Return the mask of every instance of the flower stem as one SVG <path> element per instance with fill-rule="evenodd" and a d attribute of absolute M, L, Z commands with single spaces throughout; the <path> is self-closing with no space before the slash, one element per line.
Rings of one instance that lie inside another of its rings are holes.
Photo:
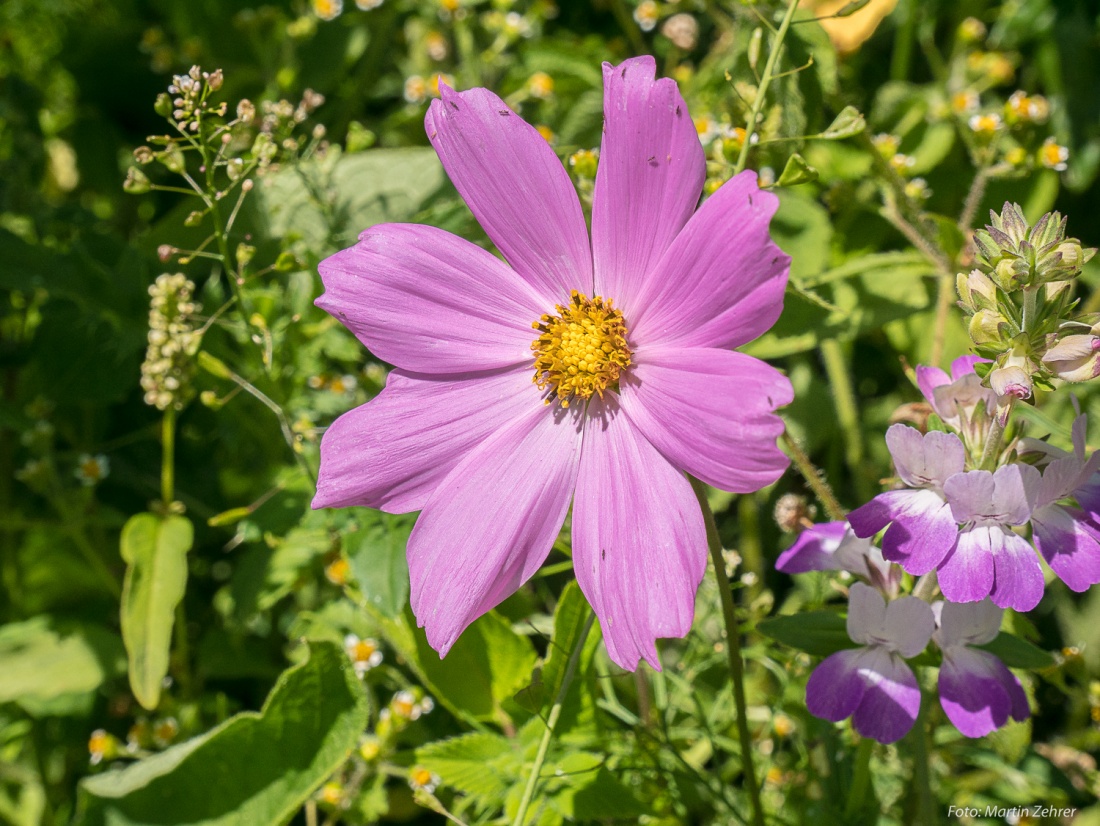
<path fill-rule="evenodd" d="M 595 619 L 595 613 L 590 613 L 570 657 L 561 685 L 547 719 L 546 724 L 526 786 L 513 822 L 513 826 L 524 826 L 528 809 L 533 798 L 541 771 L 569 688 L 579 662 L 580 656 Z"/>
<path fill-rule="evenodd" d="M 931 786 L 931 779 L 927 741 L 925 705 L 927 698 L 923 697 L 917 719 L 909 735 L 911 742 L 914 762 L 913 777 L 913 793 L 915 797 L 912 823 L 938 823 L 935 810 L 935 804 Z"/>
<path fill-rule="evenodd" d="M 788 454 L 832 520 L 842 521 L 847 517 L 844 509 L 836 498 L 821 472 L 812 463 L 807 455 L 790 433 L 785 431 L 781 438 Z"/>
<path fill-rule="evenodd" d="M 704 484 L 693 477 L 691 482 L 702 511 L 706 528 L 708 546 L 715 571 L 727 637 L 727 647 L 728 663 L 737 715 L 737 725 L 741 751 L 742 771 L 752 807 L 754 826 L 764 826 L 765 821 L 753 759 L 753 746 L 747 720 L 747 707 L 744 683 L 744 666 L 741 649 L 740 634 L 730 583 L 726 574 L 721 542 L 707 498 Z"/>
<path fill-rule="evenodd" d="M 162 423 L 162 451 L 161 485 L 162 501 L 166 507 L 174 501 L 174 444 L 176 409 L 170 405 L 164 412 Z"/>
<path fill-rule="evenodd" d="M 980 460 L 978 469 L 992 470 L 1000 453 L 1003 438 L 1013 406 L 1016 400 L 1014 396 L 1006 396 L 1004 401 L 999 405 L 993 417 L 984 450 Z"/>
<path fill-rule="evenodd" d="M 773 78 L 773 74 L 781 48 L 800 0 L 789 0 L 786 11 L 776 35 L 762 74 L 760 82 L 746 126 L 746 133 L 733 174 L 738 175 L 745 167 L 748 153 L 769 86 Z"/>
<path fill-rule="evenodd" d="M 869 738 L 861 738 L 855 758 L 854 773 L 845 808 L 844 820 L 850 822 L 864 805 L 868 789 L 870 785 L 870 762 L 874 741 Z"/>
<path fill-rule="evenodd" d="M 846 463 L 853 477 L 860 499 L 867 499 L 871 498 L 862 469 L 864 451 L 858 406 L 850 375 L 849 366 L 840 342 L 836 339 L 828 339 L 821 342 L 820 348 L 826 372 L 832 392 L 839 422 L 844 440 Z"/>

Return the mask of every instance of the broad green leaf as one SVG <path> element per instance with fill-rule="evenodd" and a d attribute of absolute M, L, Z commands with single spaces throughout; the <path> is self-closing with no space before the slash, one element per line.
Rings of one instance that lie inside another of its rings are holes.
<path fill-rule="evenodd" d="M 401 613 L 408 599 L 409 591 L 409 578 L 406 548 L 413 521 L 409 516 L 397 516 L 375 511 L 367 511 L 369 515 L 361 529 L 344 536 L 344 553 L 365 600 L 386 617 L 393 618 Z"/>
<path fill-rule="evenodd" d="M 142 826 L 146 824 L 185 823 L 191 826 L 234 826 L 246 824 L 273 826 L 287 822 L 318 786 L 350 756 L 368 719 L 368 700 L 344 653 L 332 643 L 313 643 L 307 661 L 283 673 L 260 712 L 243 712 L 207 733 L 120 770 L 88 778 L 80 783 L 77 825 L 86 826 Z"/>
<path fill-rule="evenodd" d="M 756 627 L 759 632 L 779 642 L 817 656 L 826 656 L 835 652 L 856 646 L 848 636 L 845 619 L 838 614 L 830 611 L 812 611 L 803 613 L 773 617 L 763 621 Z"/>
<path fill-rule="evenodd" d="M 129 660 L 130 687 L 143 708 L 154 709 L 158 705 L 162 682 L 168 671 L 171 640 L 175 611 L 185 592 L 187 577 L 187 554 L 193 544 L 193 528 L 189 520 L 177 515 L 162 517 L 148 512 L 131 517 L 124 527 L 121 536 L 121 554 L 127 566 L 121 601 L 121 629 Z"/>
<path fill-rule="evenodd" d="M 456 789 L 477 798 L 484 804 L 492 804 L 499 801 L 521 778 L 522 756 L 517 750 L 517 743 L 497 734 L 476 732 L 428 744 L 416 751 L 416 763 L 436 773 L 445 786 Z"/>
<path fill-rule="evenodd" d="M 1054 666 L 1054 659 L 1050 654 L 1025 640 L 1012 634 L 1001 632 L 996 638 L 989 643 L 978 647 L 992 653 L 1008 666 L 1014 668 L 1033 670 L 1040 670 Z"/>
<path fill-rule="evenodd" d="M 417 627 L 410 609 L 391 619 L 376 611 L 375 615 L 387 640 L 407 662 L 438 701 L 453 713 L 472 722 L 498 721 L 505 713 L 502 707 L 530 678 L 537 656 L 529 640 L 515 632 L 499 614 L 491 612 L 478 619 L 462 633 L 444 659 L 431 648 L 422 629 Z"/>
<path fill-rule="evenodd" d="M 125 668 L 125 655 L 118 637 L 100 626 L 88 624 L 79 626 L 40 616 L 26 621 L 0 626 L 0 703 L 15 701 L 33 713 L 47 710 L 50 703 L 59 699 L 94 691 L 107 679 L 123 672 Z"/>
<path fill-rule="evenodd" d="M 554 629 L 545 660 L 534 681 L 519 692 L 515 698 L 520 706 L 545 718 L 560 690 L 571 655 L 577 644 L 591 610 L 583 594 L 574 580 L 564 588 L 554 613 Z M 590 632 L 579 660 L 575 677 L 565 698 L 557 728 L 557 739 L 567 738 L 571 730 L 591 731 L 595 720 L 595 701 L 593 687 L 585 677 L 589 672 L 592 660 L 600 640 L 600 626 L 595 622 Z"/>
<path fill-rule="evenodd" d="M 306 162 L 300 172 L 292 168 L 264 177 L 255 192 L 257 196 L 256 212 L 266 224 L 265 233 L 270 238 L 280 238 L 292 232 L 304 238 L 310 249 L 323 249 L 337 239 L 349 243 L 364 229 L 378 223 L 409 220 L 445 181 L 442 166 L 431 148 L 406 147 L 402 148 L 378 148 L 341 156 L 334 152 L 325 160 Z M 323 210 L 304 182 L 304 177 L 333 191 L 336 202 Z"/>

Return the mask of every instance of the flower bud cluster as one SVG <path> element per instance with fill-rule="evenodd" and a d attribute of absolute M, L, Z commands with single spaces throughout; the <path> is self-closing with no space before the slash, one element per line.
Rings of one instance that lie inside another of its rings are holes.
<path fill-rule="evenodd" d="M 1036 383 L 1047 387 L 1054 378 L 1072 381 L 1086 380 L 1100 373 L 1100 343 L 1090 321 L 1068 317 L 1073 308 L 1072 283 L 1096 250 L 1083 248 L 1079 240 L 1066 237 L 1066 220 L 1057 213 L 1048 213 L 1030 226 L 1017 205 L 1006 203 L 1001 214 L 991 213 L 992 224 L 974 234 L 975 270 L 956 276 L 960 305 L 969 317 L 969 332 L 978 353 L 994 361 L 994 365 L 979 365 L 979 373 L 997 394 L 1027 399 Z"/>
<path fill-rule="evenodd" d="M 176 75 L 168 88 L 168 93 L 171 97 L 169 106 L 162 100 L 158 100 L 158 109 L 182 128 L 197 133 L 203 115 L 208 114 L 224 116 L 227 104 L 223 103 L 212 106 L 207 101 L 209 94 L 220 89 L 225 79 L 221 69 L 217 69 L 212 72 L 206 72 L 196 65 L 185 75 Z"/>
<path fill-rule="evenodd" d="M 141 386 L 145 392 L 144 399 L 146 403 L 164 411 L 171 407 L 179 411 L 194 395 L 193 380 L 195 369 L 193 357 L 200 343 L 200 335 L 194 331 L 192 318 L 200 306 L 191 300 L 195 285 L 182 274 L 161 274 L 149 289 L 151 300 L 150 304 L 148 345 L 141 371 Z"/>

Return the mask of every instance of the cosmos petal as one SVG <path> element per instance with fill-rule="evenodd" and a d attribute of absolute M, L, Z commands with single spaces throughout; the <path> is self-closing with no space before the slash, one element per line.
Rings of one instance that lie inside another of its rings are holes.
<path fill-rule="evenodd" d="M 575 190 L 567 172 L 548 142 L 489 89 L 477 88 L 459 93 L 441 84 L 441 99 L 433 101 L 425 118 L 425 129 L 450 179 L 488 235 L 514 269 L 547 299 L 550 307 L 567 299 L 572 288 L 588 294 L 593 283 L 590 245 L 584 216 Z"/>
<path fill-rule="evenodd" d="M 665 252 L 639 294 L 622 297 L 621 303 L 638 346 L 708 347 L 722 349 L 736 348 L 760 336 L 774 324 L 782 310 L 790 260 L 771 240 L 768 228 L 779 202 L 775 194 L 758 189 L 755 173 L 747 170 L 726 182 L 699 208 Z"/>
<path fill-rule="evenodd" d="M 689 631 L 693 620 L 695 595 L 706 568 L 707 542 L 701 509 L 688 480 L 641 435 L 619 407 L 613 394 L 590 400 L 573 511 L 573 554 L 577 581 L 598 616 L 609 656 L 620 666 L 633 671 L 641 658 L 660 670 L 655 642 L 658 637 L 682 637 Z"/>
<path fill-rule="evenodd" d="M 315 303 L 345 324 L 375 356 L 397 367 L 418 373 L 460 373 L 513 366 L 531 360 L 530 346 L 536 337 L 531 324 L 551 307 L 538 293 L 491 253 L 449 233 L 429 226 L 384 223 L 363 231 L 357 244 L 322 261 L 319 267 L 326 291 Z"/>
<path fill-rule="evenodd" d="M 614 66 L 604 63 L 604 131 L 593 197 L 592 230 L 596 293 L 613 298 L 628 314 L 641 307 L 631 300 L 642 292 L 658 260 L 694 212 L 702 192 L 706 163 L 699 136 L 675 82 L 669 78 L 655 79 L 656 63 L 652 56 L 640 56 Z"/>
<path fill-rule="evenodd" d="M 469 452 L 499 429 L 531 410 L 544 408 L 541 396 L 532 384 L 530 368 L 520 367 L 496 372 L 429 376 L 392 370 L 383 391 L 375 399 L 340 416 L 326 431 L 321 442 L 321 461 L 314 508 L 329 507 L 367 506 L 398 514 L 422 509 L 437 486 Z"/>
<path fill-rule="evenodd" d="M 680 349 L 646 349 L 634 353 L 635 363 L 621 382 L 621 406 L 631 421 L 670 462 L 716 488 L 741 493 L 752 492 L 775 482 L 790 463 L 775 442 L 785 428 L 775 409 L 790 402 L 794 395 L 788 378 L 758 359 L 730 351 L 698 348 Z"/>
<path fill-rule="evenodd" d="M 432 647 L 443 656 L 470 623 L 506 598 L 535 573 L 549 553 L 565 519 L 576 478 L 581 446 L 581 412 L 540 406 L 510 423 L 477 446 L 448 474 L 425 505 L 408 542 L 412 608 Z"/>

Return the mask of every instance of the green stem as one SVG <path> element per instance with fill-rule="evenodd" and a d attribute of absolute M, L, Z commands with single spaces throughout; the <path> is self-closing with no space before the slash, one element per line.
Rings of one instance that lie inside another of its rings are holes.
<path fill-rule="evenodd" d="M 910 733 L 914 763 L 913 780 L 913 793 L 915 797 L 914 815 L 911 822 L 931 825 L 938 823 L 938 819 L 931 787 L 931 776 L 927 740 L 925 706 L 927 698 L 922 696 L 922 702 L 917 719 Z"/>
<path fill-rule="evenodd" d="M 1005 396 L 1006 401 L 999 405 L 994 414 L 984 450 L 980 460 L 978 469 L 993 470 L 1000 452 L 1003 438 L 1013 406 L 1016 400 L 1014 396 Z"/>
<path fill-rule="evenodd" d="M 1026 287 L 1023 291 L 1023 301 L 1021 327 L 1024 334 L 1031 334 L 1034 323 L 1037 307 L 1038 292 L 1040 287 L 1036 286 Z"/>
<path fill-rule="evenodd" d="M 526 786 L 513 822 L 513 826 L 524 826 L 528 809 L 533 798 L 541 771 L 569 688 L 575 673 L 586 640 L 595 620 L 595 614 L 590 612 L 568 663 L 563 679 L 548 717 L 546 724 Z"/>
<path fill-rule="evenodd" d="M 166 507 L 174 501 L 174 456 L 175 426 L 176 411 L 174 407 L 170 406 L 165 410 L 162 422 L 162 449 L 161 490 L 163 503 Z"/>
<path fill-rule="evenodd" d="M 747 719 L 747 706 L 744 682 L 744 666 L 741 648 L 740 631 L 730 583 L 726 573 L 720 537 L 707 498 L 704 484 L 693 477 L 691 482 L 703 514 L 706 530 L 708 546 L 715 571 L 727 637 L 727 647 L 728 663 L 737 715 L 737 724 L 741 753 L 742 771 L 752 807 L 754 826 L 764 826 L 765 821 L 753 758 L 753 745 Z"/>
<path fill-rule="evenodd" d="M 845 808 L 844 820 L 848 822 L 864 807 L 865 799 L 871 782 L 870 771 L 870 760 L 872 753 L 874 741 L 869 738 L 862 738 L 855 757 L 855 769 Z"/>
<path fill-rule="evenodd" d="M 916 26 L 916 5 L 908 0 L 903 0 L 902 14 L 904 14 L 904 21 L 898 29 L 891 61 L 890 74 L 891 80 L 900 81 L 907 79 L 911 60 L 912 48 L 915 36 Z"/>
<path fill-rule="evenodd" d="M 746 126 L 746 133 L 733 174 L 736 175 L 745 169 L 749 149 L 757 127 L 758 121 L 781 49 L 784 40 L 798 5 L 798 0 L 789 0 L 787 8 L 772 45 L 761 79 Z"/>
<path fill-rule="evenodd" d="M 785 431 L 781 438 L 788 454 L 832 520 L 842 521 L 847 517 L 844 509 L 836 498 L 821 472 L 814 466 L 808 456 L 790 433 Z"/>
<path fill-rule="evenodd" d="M 854 479 L 861 500 L 870 498 L 871 491 L 867 490 L 862 469 L 864 447 L 857 403 L 851 380 L 848 363 L 839 341 L 829 338 L 821 343 L 821 351 L 828 380 L 832 390 L 836 410 L 844 439 L 846 463 Z"/>

